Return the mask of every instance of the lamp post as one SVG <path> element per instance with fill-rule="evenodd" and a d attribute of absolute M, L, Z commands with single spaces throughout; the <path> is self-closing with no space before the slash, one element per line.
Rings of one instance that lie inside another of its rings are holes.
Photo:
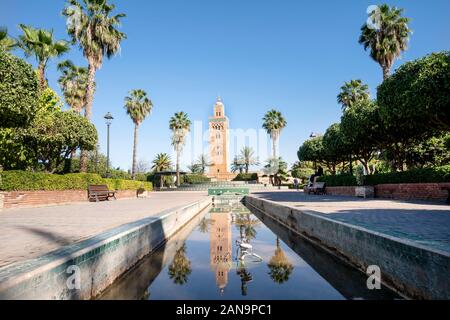
<path fill-rule="evenodd" d="M 107 127 L 107 164 L 106 175 L 107 179 L 109 176 L 109 172 L 110 154 L 110 127 L 112 123 L 113 118 L 114 119 L 111 113 L 109 111 L 104 117 Z"/>

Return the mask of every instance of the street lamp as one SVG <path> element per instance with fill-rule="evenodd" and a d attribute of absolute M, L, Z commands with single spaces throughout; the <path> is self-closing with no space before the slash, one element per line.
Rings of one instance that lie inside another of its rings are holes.
<path fill-rule="evenodd" d="M 110 155 L 110 127 L 114 118 L 110 112 L 108 112 L 104 117 L 107 127 L 107 165 L 106 176 L 108 179 L 109 175 L 109 171 Z"/>

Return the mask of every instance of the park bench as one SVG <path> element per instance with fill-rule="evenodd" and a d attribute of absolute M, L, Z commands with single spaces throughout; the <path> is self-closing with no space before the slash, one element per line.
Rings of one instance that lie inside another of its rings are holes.
<path fill-rule="evenodd" d="M 96 202 L 103 201 L 109 201 L 109 198 L 112 198 L 116 199 L 115 195 L 116 191 L 110 191 L 107 185 L 89 185 L 88 188 L 88 200 L 91 201 L 95 200 Z"/>
<path fill-rule="evenodd" d="M 315 195 L 323 195 L 325 194 L 326 184 L 325 182 L 314 182 L 313 186 L 309 188 L 308 189 L 308 193 L 309 195 L 312 191 Z"/>
<path fill-rule="evenodd" d="M 446 190 L 448 193 L 448 197 L 446 202 L 448 203 L 446 204 L 450 204 L 450 186 L 444 186 L 440 188 L 442 189 L 440 190 Z"/>

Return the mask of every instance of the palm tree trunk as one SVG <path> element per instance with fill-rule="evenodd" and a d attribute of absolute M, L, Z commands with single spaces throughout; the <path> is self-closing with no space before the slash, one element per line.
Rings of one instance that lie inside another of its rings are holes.
<path fill-rule="evenodd" d="M 163 188 L 163 176 L 164 175 L 160 174 L 160 189 Z"/>
<path fill-rule="evenodd" d="M 389 76 L 390 68 L 386 66 L 384 66 L 382 67 L 383 73 L 383 81 L 385 81 Z"/>
<path fill-rule="evenodd" d="M 40 62 L 38 66 L 39 84 L 41 91 L 45 90 L 47 86 L 47 84 L 45 76 L 45 64 L 44 62 Z"/>
<path fill-rule="evenodd" d="M 176 149 L 177 155 L 176 172 L 176 177 L 177 179 L 176 184 L 179 188 L 180 184 L 180 148 L 181 147 L 177 146 L 177 151 Z"/>
<path fill-rule="evenodd" d="M 137 154 L 138 134 L 138 125 L 135 125 L 134 132 L 134 143 L 133 150 L 132 169 L 132 180 L 135 180 L 136 176 L 136 172 Z"/>
<path fill-rule="evenodd" d="M 88 75 L 88 79 L 86 89 L 86 97 L 85 114 L 85 118 L 90 121 L 94 96 L 94 88 L 95 74 L 96 70 L 93 62 L 89 61 Z M 80 159 L 80 172 L 87 172 L 87 150 L 81 150 Z"/>
<path fill-rule="evenodd" d="M 277 157 L 276 142 L 276 138 L 274 138 L 276 137 L 272 138 L 272 144 L 273 158 L 276 159 Z"/>

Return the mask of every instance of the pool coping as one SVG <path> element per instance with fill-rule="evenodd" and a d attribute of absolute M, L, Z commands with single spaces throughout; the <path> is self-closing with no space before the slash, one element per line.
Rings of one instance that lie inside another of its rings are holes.
<path fill-rule="evenodd" d="M 382 274 L 382 283 L 405 297 L 420 299 L 450 299 L 450 253 L 416 243 L 410 240 L 397 237 L 367 229 L 363 227 L 325 217 L 322 213 L 314 211 L 301 209 L 277 202 L 246 195 L 245 202 L 264 214 L 273 218 L 295 233 L 318 245 L 347 263 L 365 273 L 369 265 L 379 264 Z"/>
<path fill-rule="evenodd" d="M 125 224 L 76 243 L 61 248 L 36 258 L 11 264 L 0 268 L 0 300 L 19 299 L 88 299 L 93 298 L 144 257 L 157 248 L 199 213 L 211 204 L 211 196 L 188 204 L 161 211 L 158 216 L 149 217 Z M 67 289 L 67 282 L 73 274 L 67 272 L 67 267 L 76 265 L 80 268 L 83 280 L 90 279 L 92 283 L 82 282 L 81 289 Z M 98 280 L 94 278 L 96 274 L 100 274 L 103 279 Z"/>

